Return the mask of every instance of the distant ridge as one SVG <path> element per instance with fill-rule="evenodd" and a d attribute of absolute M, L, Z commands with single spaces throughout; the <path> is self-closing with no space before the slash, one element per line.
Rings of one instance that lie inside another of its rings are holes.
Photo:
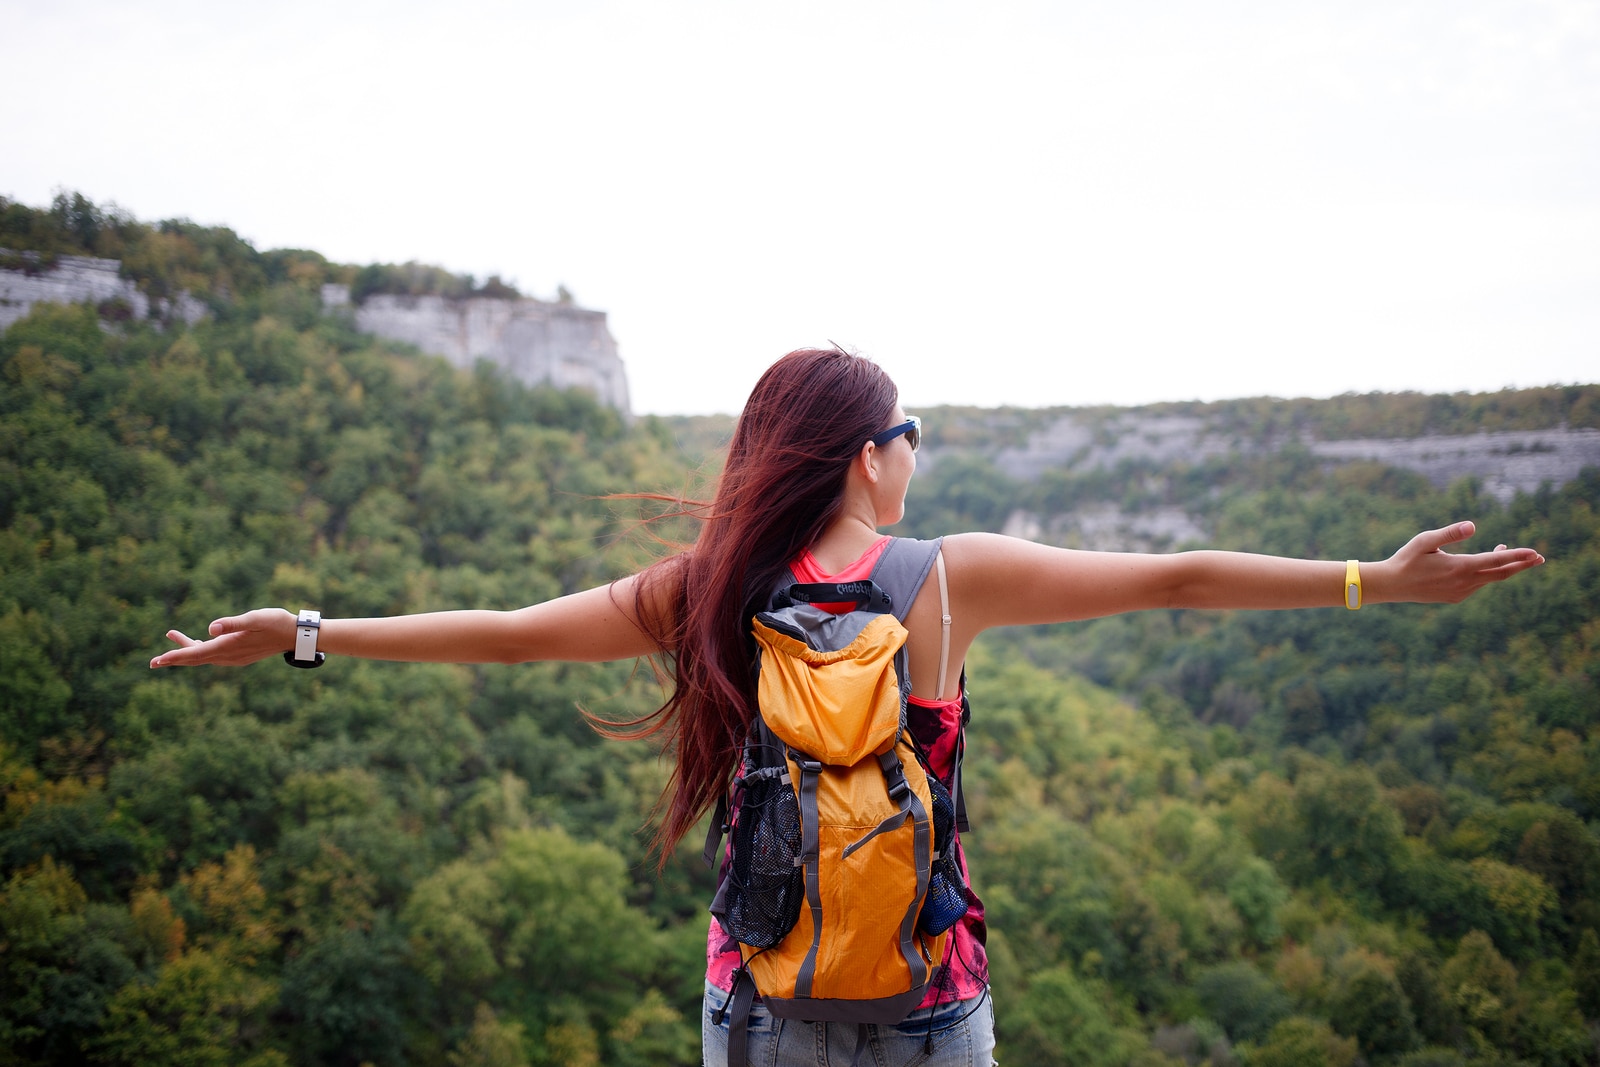
<path fill-rule="evenodd" d="M 349 286 L 330 282 L 321 288 L 325 308 L 351 307 L 357 328 L 388 340 L 410 344 L 466 369 L 484 358 L 523 384 L 583 389 L 626 416 L 631 412 L 626 372 L 603 312 L 580 307 L 572 303 L 476 296 L 370 294 L 360 305 L 351 304 Z M 46 266 L 28 252 L 9 251 L 6 259 L 31 265 L 23 268 L 0 267 L 0 332 L 28 314 L 37 303 L 89 303 L 107 319 L 179 319 L 192 325 L 207 315 L 206 305 L 185 291 L 168 300 L 149 299 L 131 278 L 122 277 L 120 260 L 61 254 Z"/>
<path fill-rule="evenodd" d="M 38 304 L 90 303 L 104 323 L 147 321 L 195 324 L 209 315 L 283 285 L 321 299 L 324 310 L 351 309 L 356 328 L 385 339 L 413 345 L 465 369 L 484 359 L 521 384 L 585 390 L 626 417 L 631 412 L 626 373 L 604 313 L 576 306 L 564 288 L 555 302 L 527 298 L 495 275 L 482 282 L 422 263 L 341 265 L 307 249 L 258 250 L 227 227 L 201 226 L 182 218 L 144 224 L 113 204 L 99 205 L 80 193 L 62 191 L 47 209 L 33 208 L 0 196 L 0 332 L 24 317 Z"/>
<path fill-rule="evenodd" d="M 1555 426 L 1545 429 L 1456 434 L 1427 433 L 1413 437 L 1390 436 L 1324 440 L 1304 431 L 1292 439 L 1319 458 L 1336 463 L 1369 459 L 1416 472 L 1441 488 L 1467 475 L 1481 479 L 1483 490 L 1505 504 L 1519 491 L 1530 492 L 1547 482 L 1559 487 L 1575 478 L 1585 467 L 1600 466 L 1600 429 Z M 1023 445 L 1000 450 L 993 459 L 997 467 L 1011 477 L 1030 481 L 1048 469 L 1108 470 L 1125 461 L 1138 460 L 1158 464 L 1278 450 L 1287 442 L 1249 439 L 1192 415 L 1154 413 L 1133 409 L 1095 426 L 1067 414 L 1030 436 Z"/>

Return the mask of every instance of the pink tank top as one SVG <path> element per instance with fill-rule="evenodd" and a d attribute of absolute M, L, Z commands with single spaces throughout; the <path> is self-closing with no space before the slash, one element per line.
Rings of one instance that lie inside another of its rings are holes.
<path fill-rule="evenodd" d="M 967 912 L 952 930 L 939 980 L 931 987 L 921 1006 L 926 1007 L 977 997 L 989 983 L 985 949 L 986 929 L 983 903 L 969 887 Z M 910 728 L 929 756 L 930 769 L 948 785 L 952 782 L 960 733 L 963 701 L 960 697 L 950 701 L 930 701 L 910 696 Z M 892 538 L 884 535 L 855 562 L 836 574 L 826 574 L 808 549 L 791 567 L 800 582 L 840 582 L 866 579 Z M 724 991 L 732 990 L 734 973 L 742 963 L 739 949 L 713 916 L 707 935 L 707 980 Z M 970 887 L 971 876 L 958 838 L 957 859 Z"/>

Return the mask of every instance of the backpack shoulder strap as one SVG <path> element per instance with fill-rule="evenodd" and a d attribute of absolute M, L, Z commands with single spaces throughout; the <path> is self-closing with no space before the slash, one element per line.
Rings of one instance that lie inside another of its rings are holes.
<path fill-rule="evenodd" d="M 942 538 L 926 541 L 897 538 L 887 547 L 871 577 L 891 596 L 896 617 L 902 618 L 937 562 L 939 566 L 942 627 L 939 671 L 941 693 L 947 666 L 950 617 L 947 584 L 944 579 L 941 550 Z M 961 680 L 962 710 L 952 780 L 952 799 L 955 805 L 958 832 L 969 832 L 962 777 L 966 728 L 971 716 L 963 667 Z M 887 566 L 891 568 L 887 574 L 881 573 Z"/>
<path fill-rule="evenodd" d="M 885 548 L 871 574 L 871 580 L 889 596 L 893 615 L 903 622 L 906 614 L 933 567 L 942 543 L 942 538 L 925 541 L 907 538 L 894 538 Z"/>

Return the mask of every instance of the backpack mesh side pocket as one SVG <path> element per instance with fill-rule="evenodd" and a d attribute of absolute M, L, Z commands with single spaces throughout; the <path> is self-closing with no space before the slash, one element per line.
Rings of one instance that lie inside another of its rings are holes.
<path fill-rule="evenodd" d="M 928 892 L 918 919 L 918 928 L 927 934 L 935 937 L 951 928 L 965 913 L 968 907 L 967 888 L 957 858 L 955 827 L 956 815 L 953 801 L 947 789 L 935 775 L 929 773 L 927 777 L 932 800 L 932 820 L 934 832 L 934 846 L 939 855 L 933 864 L 930 876 Z"/>
<path fill-rule="evenodd" d="M 726 930 L 744 944 L 763 949 L 778 945 L 796 923 L 804 900 L 804 868 L 798 861 L 801 850 L 801 828 L 798 802 L 783 765 L 760 772 L 747 771 L 732 828 L 732 861 L 729 876 Z"/>

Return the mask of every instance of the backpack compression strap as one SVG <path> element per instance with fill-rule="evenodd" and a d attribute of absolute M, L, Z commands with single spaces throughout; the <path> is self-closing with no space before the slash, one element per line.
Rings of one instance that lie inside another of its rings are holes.
<path fill-rule="evenodd" d="M 729 1021 L 728 1064 L 743 1067 L 748 1064 L 748 1022 L 756 991 L 754 981 L 742 965 L 734 974 L 734 987 L 725 1003 L 714 1017 L 714 1021 L 720 1025 L 725 1013 Z"/>

